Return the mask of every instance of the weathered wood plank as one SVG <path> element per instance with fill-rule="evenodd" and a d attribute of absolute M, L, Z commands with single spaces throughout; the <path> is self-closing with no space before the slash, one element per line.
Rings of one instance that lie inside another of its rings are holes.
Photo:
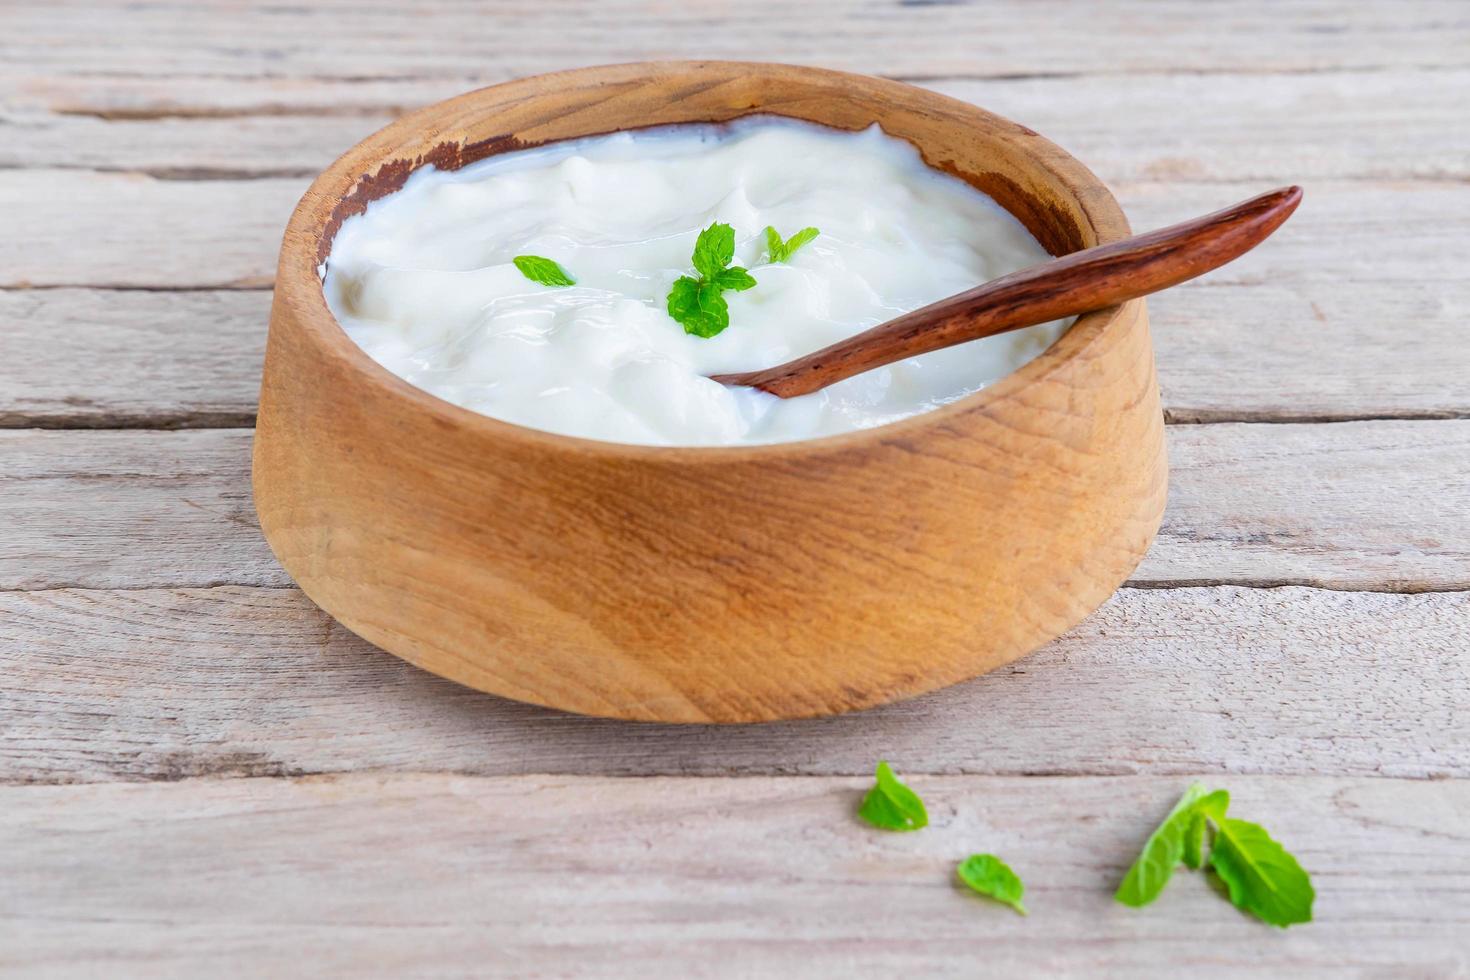
<path fill-rule="evenodd" d="M 1413 286 L 1354 280 L 1350 274 L 1342 279 L 1221 285 L 1205 280 L 1152 296 L 1148 301 L 1163 403 L 1170 421 L 1331 420 L 1384 417 L 1470 418 L 1470 344 L 1466 344 L 1462 310 L 1470 310 L 1470 279 Z"/>
<path fill-rule="evenodd" d="M 175 180 L 247 179 L 253 177 L 312 178 L 341 153 L 391 120 L 388 114 L 346 115 L 334 113 L 317 115 L 259 115 L 218 118 L 171 118 L 143 121 L 115 121 L 75 115 L 12 115 L 0 128 L 8 138 L 0 147 L 0 168 L 76 168 L 139 173 Z"/>
<path fill-rule="evenodd" d="M 867 779 L 482 779 L 451 776 L 362 776 L 295 780 L 209 780 L 133 786 L 11 787 L 0 795 L 0 961 L 20 974 L 172 977 L 290 975 L 309 961 L 313 975 L 722 976 L 1015 976 L 1238 977 L 1244 972 L 1326 978 L 1346 975 L 1460 977 L 1470 965 L 1470 841 L 1462 818 L 1470 804 L 1467 782 L 1231 777 L 1232 812 L 1265 823 L 1314 874 L 1316 922 L 1279 933 L 1230 909 L 1199 874 L 1182 873 L 1155 906 L 1135 911 L 1112 902 L 1111 891 L 1147 833 L 1183 787 L 1184 779 L 920 777 L 914 783 L 930 804 L 931 827 L 914 835 L 884 834 L 859 823 L 853 811 Z M 1029 918 L 968 894 L 954 882 L 953 863 L 973 851 L 997 852 L 1024 876 Z"/>
<path fill-rule="evenodd" d="M 182 0 L 133 5 L 100 14 L 85 0 L 9 0 L 0 61 L 14 71 L 53 74 L 404 77 L 496 72 L 510 77 L 595 63 L 666 58 L 736 58 L 802 62 L 883 74 L 924 76 L 1168 72 L 1304 71 L 1405 66 L 1464 67 L 1470 26 L 1457 0 L 1404 0 L 1394 3 L 1237 3 L 1205 12 L 1185 0 L 1078 5 L 1061 0 L 983 3 L 882 0 L 813 4 L 750 0 L 737 8 L 708 0 L 672 5 L 629 0 L 556 0 L 513 9 L 444 0 L 415 4 L 411 11 L 389 0 L 259 5 L 201 5 Z"/>
<path fill-rule="evenodd" d="M 272 284 L 276 257 L 287 219 L 308 182 L 302 179 L 256 179 L 240 181 L 164 181 L 143 175 L 76 171 L 0 170 L 0 213 L 7 215 L 8 232 L 0 241 L 0 287 L 83 285 L 140 288 L 259 288 Z"/>
<path fill-rule="evenodd" d="M 911 701 L 840 718 L 756 726 L 645 726 L 581 718 L 483 695 L 417 670 L 347 633 L 294 589 L 222 588 L 202 590 L 0 592 L 0 731 L 0 782 L 73 782 L 389 770 L 504 775 L 534 773 L 617 775 L 861 774 L 883 757 L 912 772 L 998 774 L 1249 773 L 1470 777 L 1470 725 L 1461 710 L 1470 698 L 1470 593 L 1399 595 L 1284 589 L 1123 590 L 1083 625 L 1007 670 Z"/>
<path fill-rule="evenodd" d="M 1328 425 L 1219 425 L 1170 427 L 1171 493 L 1163 530 L 1135 577 L 1136 584 L 1297 584 L 1330 588 L 1404 591 L 1470 589 L 1470 481 L 1470 420 L 1357 422 Z M 101 588 L 289 584 L 261 536 L 249 499 L 250 432 L 241 430 L 60 432 L 0 430 L 0 527 L 0 589 Z"/>
<path fill-rule="evenodd" d="M 58 584 L 140 586 L 174 583 L 214 583 L 285 584 L 287 580 L 262 538 L 252 504 L 249 471 L 250 432 L 241 430 L 68 432 L 0 431 L 0 528 L 0 589 L 43 588 Z"/>
<path fill-rule="evenodd" d="M 0 240 L 0 287 L 85 285 L 154 288 L 252 287 L 271 284 L 284 222 L 309 182 L 303 179 L 181 181 L 154 179 L 144 175 L 65 170 L 0 170 L 0 205 L 11 224 L 11 234 Z M 1304 281 L 1413 283 L 1426 290 L 1464 281 L 1461 252 L 1470 218 L 1470 196 L 1456 183 L 1347 181 L 1308 185 L 1304 203 L 1288 225 L 1267 244 L 1200 281 L 1213 284 Z M 1159 227 L 1239 201 L 1262 190 L 1260 183 L 1186 183 L 1173 181 L 1118 184 L 1115 190 L 1137 229 Z"/>
<path fill-rule="evenodd" d="M 1460 310 L 1470 308 L 1470 280 L 1400 290 L 1372 282 L 1295 282 L 1248 285 L 1190 283 L 1149 300 L 1165 411 L 1173 421 L 1303 420 L 1391 417 L 1470 417 L 1470 346 L 1463 344 Z M 78 427 L 248 425 L 255 411 L 270 294 L 256 291 L 153 292 L 65 289 L 0 291 L 0 326 L 8 339 L 0 367 L 0 426 Z"/>
<path fill-rule="evenodd" d="M 0 291 L 0 330 L 6 338 L 0 364 L 0 426 L 44 425 L 49 427 L 253 425 L 271 296 L 267 291 L 166 292 L 58 289 Z"/>
<path fill-rule="evenodd" d="M 1101 86 L 1086 78 L 935 80 L 925 85 L 1019 120 L 1062 144 L 1107 181 L 1190 180 L 1297 182 L 1340 179 L 1467 179 L 1470 165 L 1456 119 L 1470 84 L 1470 71 L 1393 70 L 1275 75 L 1122 76 Z M 400 112 L 488 83 L 474 78 L 406 83 L 203 79 L 179 81 L 80 78 L 51 81 L 52 88 L 10 90 L 0 75 L 0 104 L 9 103 L 0 166 L 138 170 L 165 176 L 313 175 L 350 146 Z"/>
<path fill-rule="evenodd" d="M 1339 588 L 1380 588 L 1409 591 L 1470 586 L 1470 480 L 1470 421 L 1414 422 L 1393 421 L 1308 425 L 1243 425 L 1177 426 L 1169 429 L 1170 498 L 1163 531 L 1135 575 L 1135 582 L 1167 584 L 1224 581 L 1308 584 Z"/>
<path fill-rule="evenodd" d="M 1059 143 L 1107 182 L 1245 180 L 1302 183 L 1347 178 L 1416 178 L 1464 180 L 1470 161 L 1452 123 L 1463 101 L 1457 93 L 1470 89 L 1470 72 L 1393 70 L 1380 72 L 1330 72 L 1293 75 L 1124 75 L 1099 84 L 1088 79 L 936 80 L 925 85 L 1020 121 Z"/>

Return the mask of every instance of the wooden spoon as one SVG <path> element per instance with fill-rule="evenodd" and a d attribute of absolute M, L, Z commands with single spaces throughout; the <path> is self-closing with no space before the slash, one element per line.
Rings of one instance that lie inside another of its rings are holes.
<path fill-rule="evenodd" d="M 1301 187 L 1292 186 L 1267 193 L 1206 216 L 1120 241 L 1079 251 L 1016 272 L 903 315 L 803 357 L 767 369 L 711 376 L 726 385 L 755 387 L 785 398 L 808 394 L 855 375 L 900 360 L 969 341 L 1111 306 L 1173 286 L 1230 262 L 1263 241 L 1291 215 L 1302 199 Z"/>

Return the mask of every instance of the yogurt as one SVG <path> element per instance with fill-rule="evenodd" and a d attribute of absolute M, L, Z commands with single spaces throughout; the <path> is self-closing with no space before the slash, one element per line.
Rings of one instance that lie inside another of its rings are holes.
<path fill-rule="evenodd" d="M 423 167 L 400 189 L 343 223 L 324 266 L 324 288 L 329 306 L 350 337 L 387 370 L 449 402 L 508 422 L 557 433 L 619 443 L 700 446 L 785 442 L 874 427 L 938 407 L 979 389 L 1037 356 L 1062 333 L 1064 322 L 1050 323 L 911 358 L 792 400 L 716 383 L 708 375 L 768 367 L 816 350 L 922 306 L 1049 257 L 1039 243 L 996 202 L 959 180 L 928 168 L 911 145 L 872 128 L 856 134 L 758 116 L 726 126 L 684 126 L 576 140 L 497 156 L 452 172 Z M 726 293 L 730 326 L 709 339 L 690 334 L 666 312 L 670 287 L 682 275 L 696 275 L 690 259 L 699 232 L 716 221 L 736 229 L 735 264 L 749 269 L 756 286 Z M 520 254 L 550 257 L 576 280 L 574 287 L 545 286 L 529 279 L 511 261 Z M 788 236 L 812 226 L 821 233 L 783 262 L 770 261 L 764 228 Z"/>

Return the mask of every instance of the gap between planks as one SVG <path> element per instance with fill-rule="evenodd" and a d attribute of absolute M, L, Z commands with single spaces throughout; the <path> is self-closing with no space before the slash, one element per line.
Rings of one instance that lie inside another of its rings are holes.
<path fill-rule="evenodd" d="M 62 431 L 71 430 L 94 431 L 174 431 L 188 429 L 253 429 L 257 420 L 255 412 L 196 412 L 140 414 L 28 414 L 20 412 L 0 413 L 0 429 Z M 1185 410 L 1164 410 L 1164 423 L 1170 426 L 1200 426 L 1230 424 L 1333 424 L 1382 421 L 1441 421 L 1470 419 L 1470 411 L 1458 409 L 1329 414 L 1323 413 L 1301 414 L 1243 411 L 1242 412 Z"/>

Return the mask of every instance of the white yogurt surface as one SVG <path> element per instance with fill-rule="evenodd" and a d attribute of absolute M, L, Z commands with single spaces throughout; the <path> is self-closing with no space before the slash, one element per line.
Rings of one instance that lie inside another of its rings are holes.
<path fill-rule="evenodd" d="M 351 337 L 387 370 L 448 401 L 506 421 L 553 432 L 625 444 L 719 445 L 797 440 L 880 425 L 939 406 L 981 388 L 1037 356 L 1062 333 L 1061 321 L 978 341 L 867 372 L 808 396 L 784 400 L 753 389 L 727 388 L 706 376 L 771 366 L 829 345 L 898 315 L 1049 257 L 1016 219 L 964 182 L 927 168 L 913 147 L 876 129 L 849 133 L 758 117 L 725 127 L 689 126 L 592 138 L 494 157 L 454 172 L 421 169 L 399 190 L 343 223 L 327 260 L 324 288 L 331 309 Z M 699 232 L 717 220 L 736 229 L 735 261 L 758 280 L 751 290 L 727 293 L 731 326 L 711 339 L 689 335 L 665 310 L 671 283 L 694 273 L 690 257 Z M 574 287 L 547 287 L 528 280 L 511 262 L 525 253 L 553 258 L 578 281 Z M 785 263 L 769 264 L 763 232 L 771 224 L 785 237 L 813 225 L 821 234 Z"/>

